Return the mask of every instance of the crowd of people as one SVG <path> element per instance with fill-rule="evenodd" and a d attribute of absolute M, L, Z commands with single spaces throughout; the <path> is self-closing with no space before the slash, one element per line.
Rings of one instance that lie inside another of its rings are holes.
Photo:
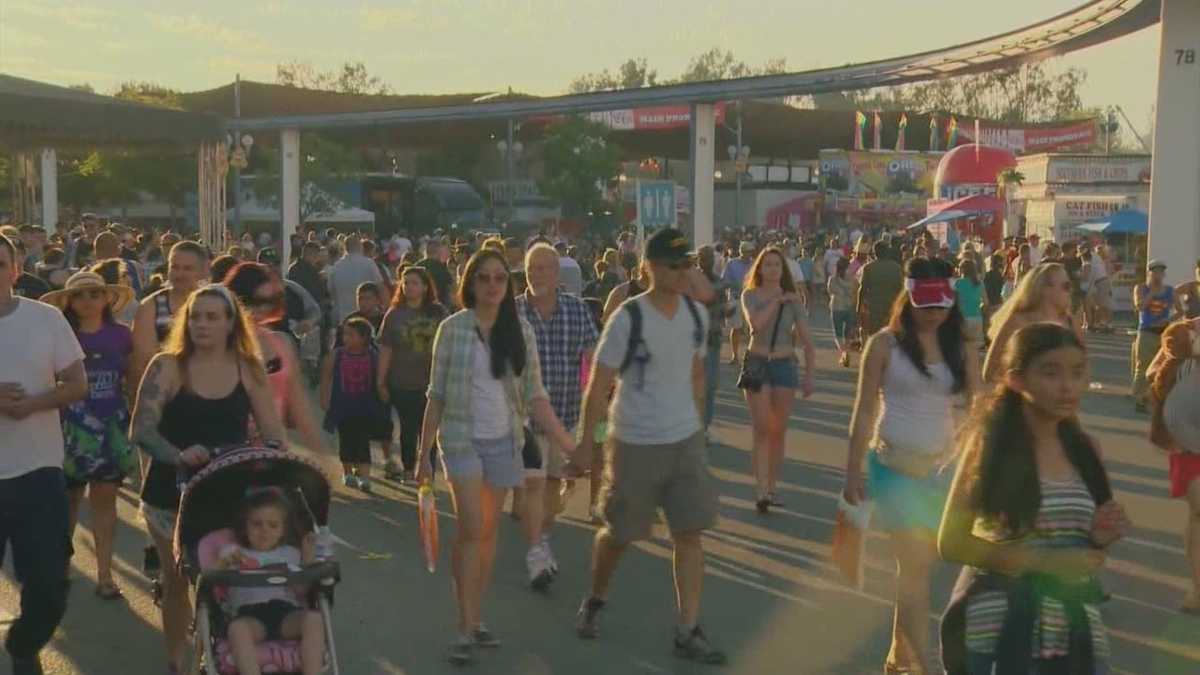
<path fill-rule="evenodd" d="M 597 525 L 589 587 L 579 607 L 576 632 L 594 640 L 619 561 L 630 544 L 649 537 L 661 509 L 672 538 L 676 617 L 672 649 L 681 659 L 720 665 L 727 657 L 702 628 L 703 532 L 717 525 L 719 496 L 706 459 L 725 343 L 749 412 L 755 509 L 765 517 L 783 504 L 776 490 L 796 394 L 807 399 L 819 386 L 811 317 L 828 313 L 839 366 L 859 368 L 842 497 L 851 506 L 870 500 L 897 562 L 895 617 L 885 672 L 934 673 L 929 625 L 931 568 L 939 558 L 965 566 L 943 624 L 942 660 L 949 673 L 1104 673 L 1110 652 L 1098 607 L 1105 597 L 1095 575 L 1129 521 L 1112 494 L 1098 445 L 1077 420 L 1088 377 L 1086 333 L 1113 331 L 1112 264 L 1105 247 L 1012 238 L 996 244 L 968 240 L 955 250 L 930 235 L 887 231 L 811 234 L 726 230 L 717 243 L 696 248 L 676 229 L 662 229 L 640 244 L 629 231 L 610 237 L 435 232 L 411 239 L 312 229 L 291 238 L 289 261 L 269 235 L 232 237 L 221 252 L 172 231 L 124 226 L 87 215 L 53 237 L 37 226 L 4 227 L 0 243 L 0 554 L 9 545 L 22 589 L 21 613 L 5 640 L 16 673 L 40 673 L 38 655 L 64 614 L 72 532 L 85 497 L 91 512 L 99 599 L 123 596 L 112 575 L 117 490 L 126 480 L 138 484 L 148 539 L 145 565 L 159 578 L 167 672 L 182 669 L 191 613 L 185 581 L 172 561 L 181 469 L 204 467 L 220 448 L 248 444 L 287 447 L 290 427 L 310 451 L 339 457 L 345 487 L 369 493 L 376 479 L 372 445 L 382 451 L 382 478 L 416 486 L 445 475 L 457 518 L 451 553 L 458 623 L 447 658 L 463 665 L 502 643 L 482 619 L 496 556 L 499 516 L 510 491 L 525 543 L 529 585 L 545 591 L 560 572 L 552 545 L 555 520 L 577 482 L 589 481 L 589 514 Z M 1172 495 L 1188 499 L 1187 548 L 1195 586 L 1183 609 L 1200 613 L 1200 439 L 1194 413 L 1200 382 L 1200 279 L 1174 288 L 1164 283 L 1165 264 L 1152 259 L 1133 295 L 1137 327 L 1131 358 L 1133 405 L 1150 412 L 1153 442 L 1169 450 Z M 241 673 L 255 674 L 254 644 L 275 635 L 303 641 L 306 673 L 318 671 L 321 620 L 276 596 L 240 600 L 228 634 Z M 279 527 L 285 508 L 265 497 L 247 504 L 225 566 L 250 558 L 298 563 L 312 560 L 310 538 L 289 540 Z"/>

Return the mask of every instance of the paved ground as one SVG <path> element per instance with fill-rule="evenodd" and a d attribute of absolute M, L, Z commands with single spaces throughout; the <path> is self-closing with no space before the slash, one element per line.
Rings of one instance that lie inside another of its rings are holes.
<path fill-rule="evenodd" d="M 789 505 L 764 519 L 754 512 L 748 456 L 748 420 L 728 366 L 722 374 L 717 446 L 711 448 L 712 464 L 721 485 L 722 523 L 705 538 L 708 556 L 704 617 L 709 634 L 732 653 L 727 673 L 878 673 L 887 646 L 893 569 L 883 538 L 872 536 L 864 591 L 844 588 L 827 562 L 853 389 L 853 372 L 834 366 L 826 320 L 816 320 L 821 365 L 817 395 L 795 405 L 780 495 Z M 581 644 L 569 628 L 587 577 L 589 544 L 595 528 L 581 519 L 586 490 L 581 488 L 554 537 L 563 572 L 550 595 L 533 595 L 524 584 L 523 550 L 516 523 L 504 518 L 496 577 L 484 616 L 506 643 L 498 652 L 485 655 L 473 671 L 492 675 L 690 673 L 709 670 L 677 662 L 670 654 L 672 611 L 668 541 L 661 527 L 653 540 L 630 552 L 618 573 L 600 641 Z M 1106 607 L 1118 673 L 1168 675 L 1200 672 L 1200 619 L 1184 617 L 1174 610 L 1188 586 L 1180 533 L 1184 506 L 1166 498 L 1165 459 L 1145 441 L 1146 418 L 1134 414 L 1127 398 L 1128 336 L 1092 338 L 1093 380 L 1103 385 L 1087 394 L 1083 424 L 1101 440 L 1115 485 L 1136 526 L 1131 536 L 1113 550 L 1104 579 L 1114 598 Z M 441 658 L 454 624 L 447 560 L 434 576 L 419 564 L 413 491 L 387 485 L 370 498 L 338 488 L 333 518 L 344 574 L 334 614 L 342 672 L 351 675 L 458 673 Z M 92 543 L 85 519 L 75 539 L 78 554 L 68 616 L 45 656 L 49 674 L 163 673 L 158 618 L 139 570 L 142 535 L 132 494 L 121 494 L 116 574 L 129 602 L 105 602 L 93 597 Z M 944 565 L 936 574 L 935 609 L 943 606 L 956 570 Z M 16 610 L 14 588 L 6 571 L 0 577 L 0 613 Z M 443 515 L 443 542 L 452 535 L 453 518 Z"/>

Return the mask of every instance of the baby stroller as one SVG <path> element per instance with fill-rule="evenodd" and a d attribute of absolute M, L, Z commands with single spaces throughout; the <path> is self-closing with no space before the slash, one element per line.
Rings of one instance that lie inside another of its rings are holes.
<path fill-rule="evenodd" d="M 231 525 L 247 491 L 259 488 L 278 488 L 291 503 L 304 530 L 317 532 L 327 524 L 330 496 L 330 486 L 319 466 L 301 457 L 278 449 L 248 447 L 219 452 L 213 460 L 189 478 L 183 486 L 174 546 L 175 557 L 191 587 L 195 610 L 193 667 L 186 672 L 208 675 L 234 675 L 238 672 L 225 636 L 231 618 L 221 607 L 229 587 L 301 587 L 309 589 L 303 601 L 321 613 L 325 628 L 325 670 L 340 675 L 332 629 L 331 608 L 334 587 L 340 578 L 338 562 L 328 559 L 330 544 L 320 540 L 328 531 L 318 534 L 318 562 L 297 569 L 266 568 L 252 571 L 215 569 L 221 551 L 236 540 Z M 258 661 L 263 674 L 299 673 L 301 669 L 300 645 L 296 640 L 265 641 L 258 646 Z"/>

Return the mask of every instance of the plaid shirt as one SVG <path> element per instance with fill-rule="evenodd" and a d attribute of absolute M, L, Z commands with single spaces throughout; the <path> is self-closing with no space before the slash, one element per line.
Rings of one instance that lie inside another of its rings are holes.
<path fill-rule="evenodd" d="M 581 299 L 560 290 L 557 294 L 555 313 L 548 322 L 544 320 L 535 307 L 528 293 L 518 296 L 516 300 L 519 315 L 529 323 L 535 335 L 541 364 L 542 381 L 549 394 L 552 406 L 559 420 L 568 431 L 573 431 L 579 420 L 582 399 L 581 380 L 582 359 L 585 352 L 594 348 L 598 340 L 598 334 L 590 309 Z"/>
<path fill-rule="evenodd" d="M 451 454 L 473 451 L 472 438 L 473 422 L 471 396 L 473 372 L 473 348 L 479 339 L 474 310 L 464 309 L 450 316 L 440 324 L 433 345 L 433 358 L 428 397 L 443 402 L 444 406 L 437 440 L 442 451 Z M 509 422 L 518 459 L 524 444 L 524 424 L 534 400 L 548 397 L 542 383 L 536 340 L 528 322 L 520 320 L 526 351 L 526 366 L 521 375 L 514 377 L 510 374 L 503 381 L 509 409 Z"/>

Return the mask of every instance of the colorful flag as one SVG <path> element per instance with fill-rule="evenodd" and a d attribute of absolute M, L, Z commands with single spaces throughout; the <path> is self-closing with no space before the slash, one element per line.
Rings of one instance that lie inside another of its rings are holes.
<path fill-rule="evenodd" d="M 881 149 L 882 120 L 878 112 L 875 112 L 873 121 L 874 125 L 873 140 L 873 149 L 877 151 Z"/>
<path fill-rule="evenodd" d="M 957 143 L 958 137 L 958 127 L 956 118 L 952 116 L 947 129 L 947 142 L 946 147 L 949 149 L 953 149 Z"/>
<path fill-rule="evenodd" d="M 937 116 L 931 114 L 929 126 L 929 151 L 937 151 L 940 137 Z"/>
<path fill-rule="evenodd" d="M 898 134 L 895 149 L 898 151 L 905 151 L 905 137 L 908 120 L 906 113 L 902 113 L 898 123 Z"/>
<path fill-rule="evenodd" d="M 864 140 L 864 136 L 867 123 L 867 117 L 860 111 L 856 111 L 855 116 L 854 149 L 859 150 L 865 149 Z"/>

